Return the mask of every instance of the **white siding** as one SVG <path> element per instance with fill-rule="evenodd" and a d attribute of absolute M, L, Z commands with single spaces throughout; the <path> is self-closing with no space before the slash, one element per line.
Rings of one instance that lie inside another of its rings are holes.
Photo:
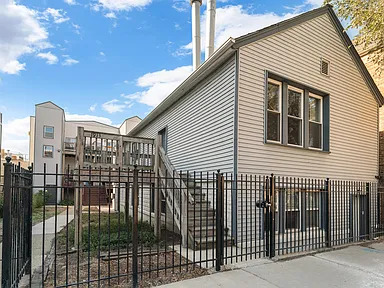
<path fill-rule="evenodd" d="M 175 168 L 179 170 L 214 171 L 220 169 L 224 171 L 233 171 L 234 163 L 234 107 L 235 85 L 235 57 L 232 57 L 221 67 L 207 79 L 174 104 L 142 130 L 138 132 L 135 136 L 154 138 L 160 130 L 167 126 L 168 132 L 168 155 Z"/>
<path fill-rule="evenodd" d="M 327 177 L 344 179 L 367 180 L 375 181 L 375 175 L 378 175 L 378 106 L 331 22 L 329 15 L 323 15 L 309 21 L 240 48 L 239 79 L 239 94 L 238 169 L 239 173 L 271 174 L 307 177 Z M 265 74 L 266 70 L 330 94 L 330 153 L 319 152 L 270 144 L 264 144 L 264 124 Z M 330 61 L 330 77 L 319 74 L 321 56 Z"/>

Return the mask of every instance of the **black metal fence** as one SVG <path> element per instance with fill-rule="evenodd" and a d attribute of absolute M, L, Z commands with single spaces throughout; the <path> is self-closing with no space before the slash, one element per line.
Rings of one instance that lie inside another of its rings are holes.
<path fill-rule="evenodd" d="M 32 209 L 32 172 L 10 163 L 10 158 L 7 158 L 7 162 L 4 166 L 4 184 L 3 207 L 2 264 L 2 287 L 18 287 L 19 283 L 23 276 L 31 274 L 32 229 L 31 221 Z"/>
<path fill-rule="evenodd" d="M 152 170 L 93 169 L 89 168 L 75 169 L 73 175 L 59 172 L 57 165 L 53 173 L 47 171 L 47 167 L 41 172 L 21 172 L 13 165 L 12 180 L 4 190 L 21 191 L 25 194 L 43 195 L 42 207 L 33 209 L 41 214 L 41 219 L 35 224 L 41 228 L 41 247 L 33 251 L 27 250 L 33 258 L 40 260 L 32 264 L 32 285 L 43 287 L 62 287 L 81 286 L 102 287 L 153 286 L 206 274 L 209 268 L 220 270 L 223 265 L 254 259 L 321 249 L 375 238 L 384 235 L 384 193 L 378 191 L 376 182 L 364 182 L 251 175 L 235 175 L 227 173 L 182 172 L 157 176 Z M 29 173 L 29 181 L 33 176 L 33 183 L 15 180 L 24 173 Z M 74 193 L 75 202 L 64 200 L 67 193 Z M 54 198 L 53 205 L 48 204 L 47 194 Z"/>

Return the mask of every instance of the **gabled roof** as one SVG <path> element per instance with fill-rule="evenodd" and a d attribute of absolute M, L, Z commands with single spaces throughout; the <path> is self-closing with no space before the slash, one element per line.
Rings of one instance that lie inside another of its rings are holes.
<path fill-rule="evenodd" d="M 128 135 L 133 135 L 142 129 L 180 98 L 187 92 L 193 88 L 198 79 L 202 79 L 202 75 L 207 76 L 212 71 L 222 63 L 239 48 L 246 45 L 290 28 L 322 15 L 328 14 L 334 26 L 356 65 L 371 92 L 380 106 L 384 105 L 384 99 L 382 95 L 356 50 L 353 44 L 333 10 L 331 5 L 325 5 L 325 6 L 306 12 L 297 16 L 272 25 L 267 27 L 234 39 L 230 38 L 214 52 L 210 58 L 201 65 L 181 84 L 132 130 Z"/>
<path fill-rule="evenodd" d="M 64 113 L 64 110 L 62 108 L 51 101 L 44 101 L 46 102 L 39 103 L 34 106 L 40 106 L 45 104 L 49 104 L 55 107 L 56 108 L 57 108 L 63 111 Z"/>

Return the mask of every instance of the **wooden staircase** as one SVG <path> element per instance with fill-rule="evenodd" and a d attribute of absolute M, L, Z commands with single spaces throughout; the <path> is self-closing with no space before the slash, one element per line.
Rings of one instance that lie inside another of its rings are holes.
<path fill-rule="evenodd" d="M 174 168 L 162 147 L 157 147 L 159 156 L 158 163 L 154 165 L 160 179 L 159 188 L 166 200 L 169 211 L 173 211 L 173 217 L 182 237 L 182 243 L 184 247 L 188 247 L 192 249 L 203 249 L 215 247 L 216 228 L 216 214 L 214 206 L 208 198 L 205 189 L 194 179 L 193 175 L 179 175 Z M 232 244 L 232 239 L 228 239 L 224 245 L 228 246 Z M 172 189 L 166 189 L 166 187 L 172 187 Z M 188 209 L 183 209 L 183 207 L 188 207 Z M 188 226 L 183 224 L 188 222 Z M 212 188 L 209 191 L 213 193 Z"/>

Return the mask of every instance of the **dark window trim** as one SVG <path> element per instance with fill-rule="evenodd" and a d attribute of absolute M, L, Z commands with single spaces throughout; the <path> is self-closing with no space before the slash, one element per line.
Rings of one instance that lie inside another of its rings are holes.
<path fill-rule="evenodd" d="M 55 131 L 54 127 L 55 128 L 54 126 L 44 125 L 43 128 L 43 138 L 48 139 L 54 139 L 54 129 Z M 53 130 L 52 137 L 46 137 L 45 133 L 45 129 L 46 127 L 49 128 L 53 128 Z"/>
<path fill-rule="evenodd" d="M 166 147 L 163 147 L 166 154 L 168 153 L 168 125 L 166 125 L 166 126 L 159 130 L 158 133 L 159 135 L 163 133 L 161 132 L 164 131 L 165 139 Z M 163 139 L 162 140 L 163 142 Z"/>
<path fill-rule="evenodd" d="M 293 148 L 309 150 L 316 152 L 323 152 L 330 153 L 330 109 L 330 94 L 309 86 L 300 83 L 272 72 L 266 70 L 265 77 L 265 86 L 264 128 L 264 144 L 279 145 Z M 303 128 L 302 138 L 303 146 L 288 145 L 288 140 L 287 133 L 288 129 L 287 112 L 287 98 L 288 86 L 293 86 L 303 90 L 304 92 L 304 99 Z M 281 109 L 282 113 L 281 128 L 282 126 L 281 137 L 281 142 L 279 143 L 267 140 L 267 125 L 268 85 L 268 79 L 271 79 L 282 82 Z M 323 97 L 322 118 L 323 121 L 322 126 L 323 132 L 322 149 L 318 149 L 309 147 L 309 120 L 308 101 L 309 93 L 310 93 Z"/>

